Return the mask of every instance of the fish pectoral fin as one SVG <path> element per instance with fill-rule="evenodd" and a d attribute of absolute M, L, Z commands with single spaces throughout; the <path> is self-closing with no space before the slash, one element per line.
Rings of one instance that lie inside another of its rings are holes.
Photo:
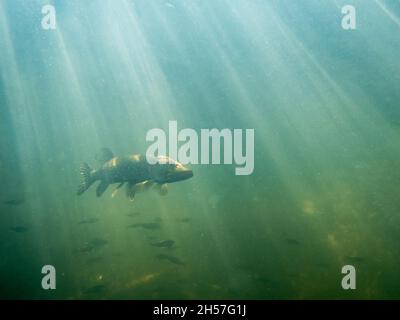
<path fill-rule="evenodd" d="M 148 181 L 143 182 L 143 187 L 144 185 L 145 190 L 149 189 L 152 185 L 153 187 L 154 181 L 150 180 L 146 180 Z"/>
<path fill-rule="evenodd" d="M 134 200 L 135 192 L 136 192 L 135 188 L 135 184 L 132 182 L 128 182 L 126 186 L 126 194 L 128 198 L 129 198 L 131 202 L 132 201 Z"/>
<path fill-rule="evenodd" d="M 111 196 L 114 198 L 117 194 L 119 190 L 124 184 L 124 182 L 120 183 L 114 190 L 115 191 L 113 191 Z"/>
<path fill-rule="evenodd" d="M 107 182 L 103 181 L 101 181 L 101 182 L 98 186 L 96 190 L 96 193 L 97 197 L 100 197 L 105 191 L 109 185 Z"/>
<path fill-rule="evenodd" d="M 165 182 L 164 184 L 157 184 L 156 183 L 155 188 L 161 196 L 164 196 L 168 194 L 168 186 Z"/>
<path fill-rule="evenodd" d="M 119 184 L 116 188 L 117 189 L 121 188 L 124 184 L 126 182 L 123 182 Z"/>
<path fill-rule="evenodd" d="M 135 184 L 134 189 L 135 187 L 135 192 L 143 192 L 148 190 L 154 183 L 152 180 L 146 180 L 146 181 Z"/>

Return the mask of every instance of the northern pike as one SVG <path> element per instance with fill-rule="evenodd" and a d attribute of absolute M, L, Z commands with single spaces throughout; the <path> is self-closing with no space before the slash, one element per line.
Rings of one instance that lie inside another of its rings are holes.
<path fill-rule="evenodd" d="M 109 185 L 117 183 L 120 184 L 116 188 L 113 194 L 126 183 L 126 195 L 133 201 L 136 191 L 147 190 L 150 186 L 154 186 L 159 189 L 160 194 L 166 194 L 166 184 L 185 180 L 193 177 L 193 171 L 187 168 L 178 162 L 166 156 L 158 156 L 154 164 L 150 164 L 144 155 L 137 154 L 129 156 L 115 157 L 109 149 L 102 149 L 103 157 L 101 158 L 102 164 L 99 169 L 93 170 L 87 163 L 83 163 L 80 168 L 81 182 L 76 195 L 82 195 L 95 181 L 101 181 L 96 189 L 96 194 L 99 198 L 105 191 Z"/>

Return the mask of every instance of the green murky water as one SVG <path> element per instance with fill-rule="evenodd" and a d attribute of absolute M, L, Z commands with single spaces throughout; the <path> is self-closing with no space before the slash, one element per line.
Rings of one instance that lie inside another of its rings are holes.
<path fill-rule="evenodd" d="M 32 299 L 228 299 L 299 299 L 322 298 L 400 299 L 400 199 L 399 195 L 400 167 L 400 64 L 400 3 L 394 0 L 308 1 L 211 1 L 145 0 L 42 1 L 0 0 L 0 297 Z M 153 128 L 167 129 L 169 120 L 176 120 L 179 128 L 255 129 L 255 168 L 252 175 L 236 177 L 233 165 L 189 165 L 194 172 L 192 179 L 170 185 L 168 196 L 161 196 L 152 191 L 140 193 L 132 203 L 121 193 L 111 198 L 111 189 L 98 199 L 93 187 L 80 197 L 75 195 L 79 180 L 79 164 L 84 161 L 96 166 L 95 155 L 101 147 L 110 147 L 117 156 L 147 152 L 146 132 Z M 341 7 L 346 4 L 354 5 L 357 11 L 357 30 L 343 30 Z M 57 290 L 44 291 L 41 286 L 43 265 L 54 265 L 57 276 Z M 41 8 L 49 2 L 56 8 L 57 30 L 43 30 Z M 349 263 L 357 270 L 357 290 L 343 290 L 341 268 Z M 153 242 L 167 239 L 175 241 L 171 248 L 151 246 Z M 127 226 L 150 223 L 154 228 Z"/>

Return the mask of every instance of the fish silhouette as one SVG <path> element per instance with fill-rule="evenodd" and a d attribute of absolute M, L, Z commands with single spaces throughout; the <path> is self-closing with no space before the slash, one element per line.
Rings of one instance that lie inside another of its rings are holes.
<path fill-rule="evenodd" d="M 23 199 L 9 199 L 11 200 L 7 200 L 3 201 L 3 205 L 4 204 L 12 206 L 18 206 L 24 203 L 26 201 Z"/>
<path fill-rule="evenodd" d="M 84 219 L 78 222 L 79 225 L 86 224 L 91 224 L 96 223 L 101 219 L 95 218 L 87 218 L 89 219 Z"/>
<path fill-rule="evenodd" d="M 175 241 L 171 240 L 161 240 L 159 241 L 158 241 L 150 243 L 152 246 L 157 247 L 170 248 L 174 245 Z"/>
<path fill-rule="evenodd" d="M 141 228 L 145 229 L 152 230 L 160 229 L 161 227 L 160 223 L 156 222 L 151 222 L 153 223 L 136 223 L 128 226 L 128 228 Z"/>
<path fill-rule="evenodd" d="M 162 254 L 158 254 L 156 257 L 157 259 L 162 260 L 166 260 L 174 264 L 179 265 L 185 265 L 185 263 L 177 257 L 171 256 L 172 255 Z"/>
<path fill-rule="evenodd" d="M 10 229 L 15 232 L 20 233 L 24 233 L 28 231 L 29 229 L 25 227 L 21 226 L 14 226 L 16 227 L 11 227 Z"/>

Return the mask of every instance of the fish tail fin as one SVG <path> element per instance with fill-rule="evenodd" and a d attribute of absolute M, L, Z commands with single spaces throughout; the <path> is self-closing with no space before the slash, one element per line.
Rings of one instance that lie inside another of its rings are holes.
<path fill-rule="evenodd" d="M 78 188 L 77 195 L 81 195 L 82 194 L 92 185 L 95 180 L 94 178 L 93 180 L 93 176 L 91 173 L 92 169 L 90 167 L 87 163 L 82 163 L 81 167 L 80 168 L 80 174 L 81 180 L 80 184 Z"/>

